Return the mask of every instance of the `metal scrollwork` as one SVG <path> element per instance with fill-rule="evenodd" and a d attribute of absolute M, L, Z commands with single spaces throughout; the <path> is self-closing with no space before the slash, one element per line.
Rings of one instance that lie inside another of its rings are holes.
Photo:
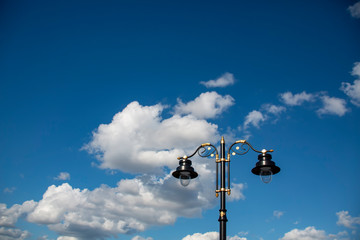
<path fill-rule="evenodd" d="M 264 154 L 268 152 L 273 152 L 273 150 L 268 150 L 264 149 L 260 151 L 253 148 L 252 145 L 245 140 L 239 140 L 230 146 L 230 147 L 228 151 L 229 154 L 236 155 L 243 155 L 245 154 L 251 149 L 256 152 L 258 153 L 262 153 Z M 236 145 L 237 145 L 235 148 L 233 147 Z"/>
<path fill-rule="evenodd" d="M 205 158 L 210 157 L 214 157 L 216 153 L 217 149 L 214 146 L 210 145 L 208 146 L 201 146 L 198 150 L 198 152 L 197 150 L 199 156 Z"/>
<path fill-rule="evenodd" d="M 218 154 L 217 148 L 213 146 L 213 145 L 209 143 L 206 143 L 199 146 L 194 153 L 188 156 L 180 157 L 177 159 L 187 159 L 193 157 L 197 152 L 199 156 L 203 158 L 212 157 L 214 157 L 216 153 L 217 156 Z"/>
<path fill-rule="evenodd" d="M 246 143 L 248 142 L 243 142 L 245 143 L 237 144 L 239 145 L 233 148 L 230 148 L 228 152 L 233 155 L 243 155 L 247 153 L 250 149 L 250 146 Z"/>

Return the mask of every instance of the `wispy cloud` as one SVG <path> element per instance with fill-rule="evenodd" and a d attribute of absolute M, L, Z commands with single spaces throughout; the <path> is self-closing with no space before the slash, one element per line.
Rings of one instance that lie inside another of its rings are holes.
<path fill-rule="evenodd" d="M 227 73 L 224 74 L 219 78 L 215 80 L 211 80 L 204 82 L 206 81 L 202 81 L 199 83 L 209 88 L 222 87 L 226 87 L 234 84 L 235 82 L 235 80 L 233 74 L 227 72 Z"/>
<path fill-rule="evenodd" d="M 277 105 L 269 104 L 264 104 L 262 107 L 262 109 L 266 111 L 268 113 L 270 113 L 276 115 L 282 114 L 281 113 L 286 111 L 286 107 Z"/>
<path fill-rule="evenodd" d="M 67 172 L 60 172 L 58 176 L 53 179 L 57 180 L 61 180 L 63 181 L 67 180 L 70 180 L 70 174 Z"/>
<path fill-rule="evenodd" d="M 352 17 L 356 18 L 360 18 L 360 2 L 358 2 L 353 5 L 348 7 L 348 11 L 349 11 Z"/>
<path fill-rule="evenodd" d="M 243 131 L 245 134 L 244 138 L 247 139 L 251 136 L 250 130 L 250 127 L 254 127 L 258 129 L 260 129 L 261 125 L 265 123 L 267 121 L 272 121 L 272 123 L 276 123 L 279 119 L 281 114 L 282 113 L 286 111 L 286 107 L 278 105 L 268 104 L 263 104 L 260 110 L 253 110 L 246 115 L 244 121 L 244 123 L 240 126 L 238 126 L 238 130 Z"/>
<path fill-rule="evenodd" d="M 15 187 L 9 187 L 11 188 L 6 187 L 3 191 L 5 193 L 9 193 L 9 194 L 13 193 L 16 189 Z"/>
<path fill-rule="evenodd" d="M 343 116 L 351 110 L 346 107 L 347 103 L 345 99 L 334 97 L 328 96 L 326 92 L 311 93 L 307 93 L 305 91 L 296 94 L 290 93 L 292 92 L 287 92 L 280 94 L 280 98 L 283 103 L 289 106 L 300 106 L 307 102 L 311 102 L 313 107 L 317 108 L 316 112 L 319 117 L 326 115 L 336 115 L 340 117 Z"/>
<path fill-rule="evenodd" d="M 315 95 L 311 94 L 309 94 L 304 91 L 300 93 L 294 94 L 288 91 L 289 92 L 287 92 L 280 94 L 281 99 L 286 105 L 293 106 L 299 106 L 303 104 L 305 102 L 311 102 L 315 101 Z"/>
<path fill-rule="evenodd" d="M 140 236 L 136 236 L 131 239 L 132 240 L 153 240 L 153 238 L 149 237 L 145 238 Z"/>
<path fill-rule="evenodd" d="M 280 217 L 284 215 L 284 213 L 285 212 L 276 210 L 273 212 L 273 216 L 279 219 Z"/>

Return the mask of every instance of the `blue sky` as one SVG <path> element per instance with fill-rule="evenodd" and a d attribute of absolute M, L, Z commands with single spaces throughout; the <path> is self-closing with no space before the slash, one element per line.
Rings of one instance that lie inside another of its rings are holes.
<path fill-rule="evenodd" d="M 264 184 L 251 171 L 257 160 L 257 154 L 253 152 L 231 158 L 232 195 L 228 198 L 228 240 L 360 239 L 360 183 L 358 179 L 360 136 L 360 1 L 261 1 L 3 1 L 0 5 L 0 115 L 0 239 L 65 240 L 106 239 L 145 240 L 177 239 L 182 240 L 214 240 L 218 238 L 218 200 L 215 196 L 215 159 L 193 158 L 193 166 L 200 176 L 184 188 L 170 174 L 178 165 L 177 157 L 192 153 L 200 144 L 209 142 L 217 146 L 222 135 L 228 146 L 238 139 L 246 139 L 257 149 L 274 149 L 273 159 L 281 169 L 270 184 Z"/>

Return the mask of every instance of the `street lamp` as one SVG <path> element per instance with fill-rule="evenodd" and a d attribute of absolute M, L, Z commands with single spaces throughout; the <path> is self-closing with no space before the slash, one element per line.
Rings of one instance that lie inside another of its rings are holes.
<path fill-rule="evenodd" d="M 218 197 L 220 192 L 220 210 L 219 208 L 220 215 L 218 220 L 220 224 L 220 240 L 226 240 L 226 222 L 228 221 L 226 215 L 226 192 L 229 196 L 231 192 L 230 185 L 230 155 L 244 155 L 251 149 L 259 154 L 258 157 L 258 161 L 253 169 L 251 170 L 254 175 L 259 175 L 264 183 L 268 183 L 272 181 L 272 176 L 280 172 L 280 168 L 276 166 L 272 159 L 270 152 L 274 151 L 264 149 L 260 151 L 255 149 L 245 140 L 238 140 L 230 146 L 227 152 L 227 158 L 225 158 L 226 153 L 225 150 L 225 141 L 223 136 L 220 143 L 220 158 L 216 147 L 209 143 L 205 143 L 199 146 L 194 153 L 189 156 L 178 157 L 179 165 L 176 170 L 172 174 L 174 177 L 180 179 L 181 186 L 187 186 L 190 182 L 190 180 L 196 178 L 198 175 L 192 166 L 192 162 L 189 158 L 193 157 L 197 152 L 200 157 L 206 158 L 215 156 L 216 162 L 216 197 Z M 219 172 L 220 174 L 220 189 L 219 186 Z M 220 166 L 220 172 L 219 169 L 219 164 Z M 227 176 L 227 182 L 226 179 L 226 174 Z"/>

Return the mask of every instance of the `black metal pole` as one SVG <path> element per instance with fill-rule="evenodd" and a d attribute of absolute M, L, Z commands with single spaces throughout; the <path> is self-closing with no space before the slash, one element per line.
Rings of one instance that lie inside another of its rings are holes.
<path fill-rule="evenodd" d="M 226 203 L 225 174 L 225 142 L 224 137 L 222 137 L 220 145 L 220 155 L 221 167 L 220 178 L 221 182 L 220 189 L 220 208 L 219 210 L 220 214 L 219 218 L 220 228 L 219 239 L 222 240 L 226 240 L 226 222 L 228 221 L 226 215 Z"/>

